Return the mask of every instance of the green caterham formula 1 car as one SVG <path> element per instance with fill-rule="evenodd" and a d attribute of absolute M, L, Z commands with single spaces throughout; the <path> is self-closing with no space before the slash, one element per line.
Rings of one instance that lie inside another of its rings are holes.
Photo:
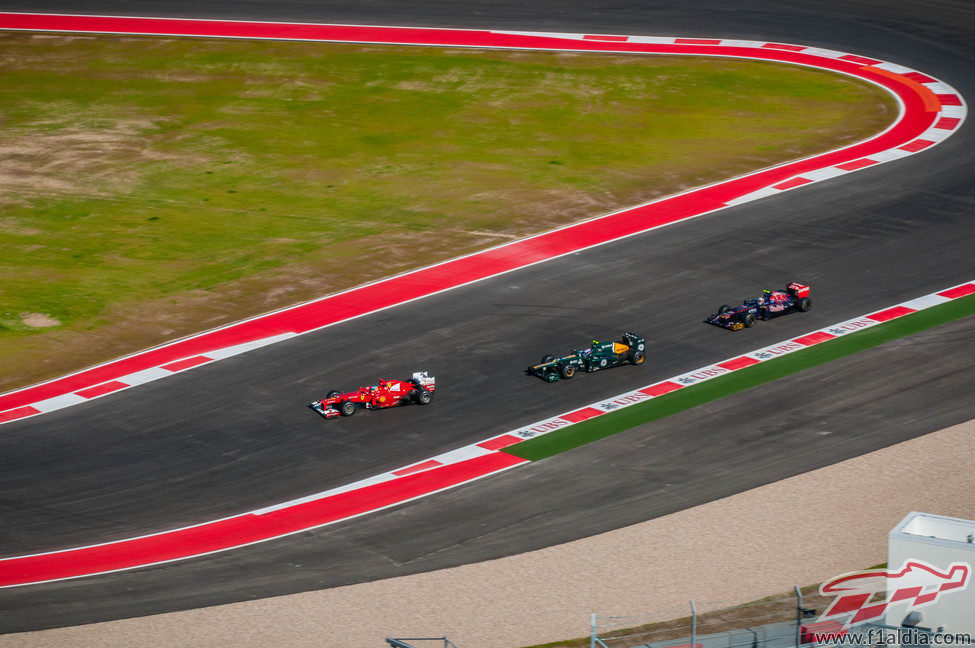
<path fill-rule="evenodd" d="M 570 354 L 560 357 L 549 355 L 543 357 L 541 363 L 527 367 L 526 373 L 537 376 L 549 382 L 554 382 L 562 378 L 571 379 L 577 371 L 592 372 L 625 364 L 641 365 L 645 360 L 645 339 L 632 333 L 623 333 L 618 342 L 599 342 L 594 340 L 588 349 L 576 350 Z"/>

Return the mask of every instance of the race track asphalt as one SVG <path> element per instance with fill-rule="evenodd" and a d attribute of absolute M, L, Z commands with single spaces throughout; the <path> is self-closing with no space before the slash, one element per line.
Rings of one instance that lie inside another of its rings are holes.
<path fill-rule="evenodd" d="M 0 434 L 0 555 L 8 556 L 80 545 L 192 524 L 301 496 L 403 465 L 555 413 L 975 277 L 974 131 L 968 123 L 946 143 L 911 158 L 675 225 L 438 295 L 58 412 L 4 426 Z M 940 329 L 923 344 L 891 344 L 475 484 L 351 522 L 251 548 L 134 572 L 0 591 L 0 632 L 71 624 L 192 607 L 392 576 L 511 554 L 616 528 L 831 463 L 971 418 L 973 338 L 970 319 Z M 551 2 L 505 3 L 372 2 L 349 7 L 327 2 L 59 2 L 22 1 L 0 3 L 2 10 L 178 16 L 629 33 L 779 40 L 840 49 L 900 62 L 939 77 L 974 97 L 975 11 L 965 3 L 930 3 L 907 10 L 893 2 L 780 2 L 665 4 Z M 357 417 L 324 422 L 304 406 L 327 389 L 371 383 L 379 375 L 403 377 L 423 368 L 438 376 L 438 395 L 432 407 L 360 413 Z M 649 363 L 548 385 L 519 373 L 541 355 L 630 329 L 650 339 Z M 717 306 L 794 279 L 813 285 L 814 310 L 732 334 L 700 323 Z M 683 470 L 674 470 L 672 457 L 695 457 Z"/>
<path fill-rule="evenodd" d="M 968 318 L 833 362 L 508 472 L 365 517 L 267 543 L 171 565 L 0 591 L 3 630 L 8 632 L 150 614 L 338 586 L 461 565 L 543 547 L 634 524 L 830 464 L 838 458 L 854 456 L 975 418 L 975 334 L 975 318 Z M 811 515 L 820 515 L 823 498 L 833 495 L 825 483 L 822 492 L 805 493 Z"/>

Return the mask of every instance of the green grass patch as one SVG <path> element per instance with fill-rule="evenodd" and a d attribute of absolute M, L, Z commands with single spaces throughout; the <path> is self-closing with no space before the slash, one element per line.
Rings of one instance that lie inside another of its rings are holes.
<path fill-rule="evenodd" d="M 687 387 L 617 411 L 532 439 L 527 440 L 502 450 L 516 456 L 535 461 L 701 405 L 882 344 L 889 341 L 916 333 L 975 313 L 975 295 L 970 295 L 853 333 L 701 383 Z"/>
<path fill-rule="evenodd" d="M 893 99 L 872 84 L 816 70 L 750 60 L 222 40 L 0 33 L 0 278 L 0 390 L 233 320 L 337 290 L 667 194 L 856 141 L 885 128 L 897 113 Z"/>

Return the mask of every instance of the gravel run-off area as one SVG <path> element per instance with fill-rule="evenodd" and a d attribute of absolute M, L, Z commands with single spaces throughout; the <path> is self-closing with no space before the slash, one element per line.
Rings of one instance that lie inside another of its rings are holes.
<path fill-rule="evenodd" d="M 699 611 L 747 602 L 886 561 L 887 532 L 910 510 L 975 519 L 975 475 L 970 462 L 975 453 L 975 421 L 971 421 L 846 461 L 670 515 L 581 540 L 492 561 L 427 573 L 339 588 L 148 617 L 0 637 L 0 647 L 199 646 L 237 648 L 261 646 L 379 648 L 385 636 L 448 636 L 461 648 L 513 648 L 587 635 L 589 614 L 635 616 L 633 624 L 686 616 L 690 599 L 696 599 Z"/>

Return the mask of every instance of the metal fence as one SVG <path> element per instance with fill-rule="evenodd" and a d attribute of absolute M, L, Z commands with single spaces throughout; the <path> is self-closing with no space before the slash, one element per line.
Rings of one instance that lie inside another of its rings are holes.
<path fill-rule="evenodd" d="M 676 609 L 657 610 L 642 616 L 590 616 L 589 648 L 917 648 L 962 646 L 973 647 L 975 643 L 970 635 L 950 635 L 918 626 L 923 617 L 913 611 L 900 627 L 877 624 L 861 624 L 848 629 L 836 621 L 819 621 L 817 612 L 825 609 L 832 599 L 823 597 L 813 588 L 807 588 L 805 593 L 796 586 L 793 594 L 784 594 L 741 605 L 731 601 L 689 601 L 685 617 Z M 391 648 L 425 648 L 433 641 L 433 648 L 458 648 L 445 637 L 386 639 Z M 577 646 L 579 641 L 570 641 L 568 645 Z"/>
<path fill-rule="evenodd" d="M 838 647 L 861 648 L 911 648 L 939 646 L 975 646 L 970 635 L 949 635 L 911 624 L 905 618 L 905 625 L 899 627 L 872 623 L 846 628 L 837 621 L 818 621 L 817 610 L 809 605 L 829 603 L 818 595 L 806 596 L 796 586 L 794 598 L 780 596 L 742 605 L 721 607 L 720 602 L 706 603 L 690 601 L 688 606 L 689 616 L 670 621 L 645 623 L 648 617 L 602 617 L 594 614 L 590 616 L 589 648 L 819 648 Z M 657 613 L 649 618 L 667 618 Z"/>
<path fill-rule="evenodd" d="M 681 614 L 674 610 L 659 610 L 644 616 L 624 616 L 606 617 L 593 614 L 590 618 L 590 648 L 629 648 L 633 647 L 668 648 L 786 648 L 802 644 L 802 629 L 814 620 L 816 611 L 799 588 L 795 586 L 793 595 L 781 595 L 742 605 L 735 605 L 730 601 L 690 601 L 686 609 L 689 615 L 676 618 Z M 651 620 L 670 617 L 671 621 L 655 622 Z"/>
<path fill-rule="evenodd" d="M 459 648 L 445 636 L 441 637 L 409 638 L 391 638 L 387 637 L 385 641 L 392 648 L 418 648 L 417 644 L 423 641 L 425 646 L 430 642 L 434 642 L 434 645 L 439 644 L 440 648 Z"/>

